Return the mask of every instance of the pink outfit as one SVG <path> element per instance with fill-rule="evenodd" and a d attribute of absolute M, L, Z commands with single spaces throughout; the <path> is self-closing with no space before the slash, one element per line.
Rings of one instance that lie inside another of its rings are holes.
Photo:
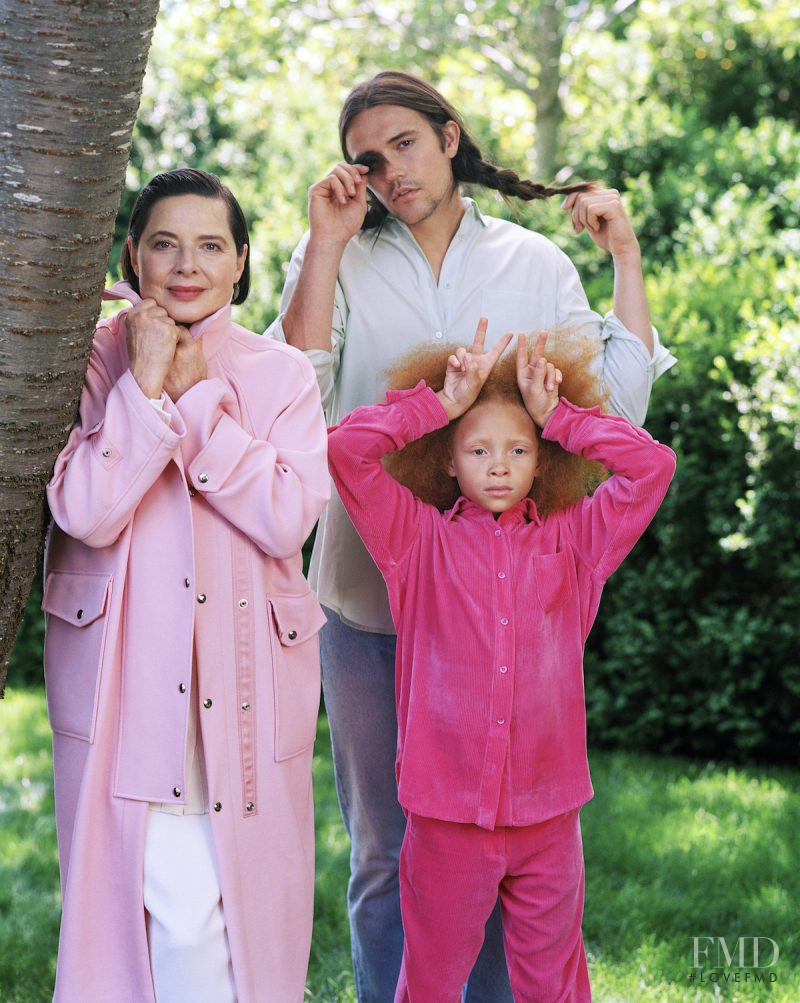
<path fill-rule="evenodd" d="M 202 337 L 209 377 L 164 407 L 172 419 L 165 425 L 128 370 L 123 311 L 97 327 L 78 418 L 46 492 L 54 521 L 48 543 L 43 607 L 47 614 L 45 667 L 49 713 L 54 735 L 55 784 L 63 908 L 55 1003 L 153 1003 L 142 897 L 142 862 L 148 802 L 183 803 L 189 702 L 197 700 L 215 848 L 239 1003 L 301 1003 L 312 929 L 313 825 L 311 762 L 319 697 L 318 630 L 325 619 L 302 574 L 300 550 L 329 495 L 324 424 L 314 372 L 301 353 L 232 324 L 229 306 L 191 327 L 193 336 Z M 122 283 L 112 292 L 136 302 L 131 288 Z M 192 691 L 192 652 L 196 658 L 198 694 Z"/>
<path fill-rule="evenodd" d="M 500 825 L 528 826 L 582 805 L 592 797 L 587 758 L 582 665 L 583 647 L 596 615 L 604 582 L 625 558 L 654 515 L 673 477 L 674 453 L 622 417 L 578 408 L 562 398 L 541 435 L 590 460 L 599 460 L 615 474 L 589 498 L 541 520 L 529 498 L 494 519 L 492 513 L 462 497 L 445 515 L 416 498 L 384 471 L 380 457 L 448 422 L 436 395 L 422 384 L 414 390 L 387 394 L 388 404 L 357 408 L 329 433 L 329 457 L 333 478 L 353 522 L 385 578 L 397 633 L 398 783 L 400 804 L 414 814 L 490 828 Z"/>
<path fill-rule="evenodd" d="M 511 986 L 515 1003 L 585 1003 L 592 998 L 581 930 L 584 896 L 584 867 L 578 808 L 533 826 L 499 827 L 491 831 L 469 824 L 447 822 L 409 814 L 400 861 L 401 903 L 405 940 L 402 967 L 394 1003 L 460 1003 L 462 990 L 482 945 L 485 925 L 499 895 Z"/>
<path fill-rule="evenodd" d="M 562 398 L 541 435 L 570 451 L 601 462 L 614 473 L 590 497 L 542 519 L 528 498 L 498 516 L 463 497 L 445 514 L 417 499 L 383 469 L 381 457 L 444 425 L 448 419 L 435 394 L 422 383 L 414 390 L 387 394 L 387 404 L 358 408 L 329 433 L 329 460 L 336 487 L 355 526 L 386 581 L 397 634 L 398 791 L 409 819 L 400 859 L 400 889 L 405 945 L 396 1003 L 455 1003 L 480 949 L 484 928 L 499 893 L 514 1000 L 542 1003 L 585 1003 L 590 993 L 580 928 L 583 902 L 583 869 L 578 810 L 592 795 L 587 759 L 582 654 L 607 577 L 619 566 L 655 514 L 674 474 L 674 453 L 623 418 L 578 408 Z"/>

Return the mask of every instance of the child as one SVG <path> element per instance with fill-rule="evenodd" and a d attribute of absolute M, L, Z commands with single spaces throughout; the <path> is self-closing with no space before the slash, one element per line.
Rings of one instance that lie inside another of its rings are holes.
<path fill-rule="evenodd" d="M 43 606 L 46 612 L 45 674 L 54 753 L 56 805 L 63 905 L 54 1003 L 302 1003 L 311 936 L 314 854 L 311 761 L 319 697 L 318 630 L 325 618 L 302 573 L 301 549 L 329 494 L 324 423 L 314 371 L 300 352 L 247 331 L 231 321 L 231 303 L 245 300 L 249 283 L 247 226 L 239 204 L 217 177 L 194 169 L 159 174 L 139 193 L 121 260 L 125 279 L 109 295 L 133 304 L 97 326 L 76 425 L 58 459 L 47 493 L 53 520 L 48 542 Z"/>
<path fill-rule="evenodd" d="M 395 1003 L 455 1003 L 481 946 L 484 924 L 499 894 L 514 999 L 528 1001 L 583 1001 L 591 998 L 582 939 L 583 869 L 578 810 L 593 795 L 587 766 L 582 651 L 596 614 L 604 582 L 626 556 L 657 510 L 674 473 L 674 453 L 622 418 L 578 407 L 558 395 L 562 373 L 542 356 L 546 335 L 540 335 L 531 357 L 524 336 L 518 338 L 514 388 L 496 364 L 511 335 L 483 354 L 486 321 L 481 322 L 471 351 L 459 346 L 447 359 L 443 384 L 437 393 L 421 381 L 412 389 L 388 394 L 386 404 L 356 409 L 329 433 L 329 464 L 346 509 L 386 580 L 397 633 L 398 791 L 408 822 L 399 865 L 405 948 Z M 445 437 L 406 467 L 424 500 L 392 478 L 381 459 L 427 434 L 446 427 Z M 564 451 L 601 463 L 613 472 L 590 496 L 564 504 L 587 489 L 574 467 L 562 477 Z M 427 352 L 422 367 L 441 372 L 444 357 Z"/>

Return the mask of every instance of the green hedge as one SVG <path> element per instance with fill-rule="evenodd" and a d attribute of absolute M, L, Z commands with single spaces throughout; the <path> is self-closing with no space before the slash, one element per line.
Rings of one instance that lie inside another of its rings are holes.
<path fill-rule="evenodd" d="M 680 362 L 655 386 L 646 427 L 678 452 L 676 479 L 651 528 L 607 589 L 587 656 L 586 679 L 590 734 L 597 742 L 663 752 L 738 759 L 794 760 L 800 735 L 800 353 L 800 267 L 784 256 L 787 234 L 758 239 L 748 231 L 746 211 L 730 214 L 726 203 L 697 228 L 709 241 L 705 254 L 679 251 L 674 264 L 664 268 L 651 285 L 651 306 Z"/>

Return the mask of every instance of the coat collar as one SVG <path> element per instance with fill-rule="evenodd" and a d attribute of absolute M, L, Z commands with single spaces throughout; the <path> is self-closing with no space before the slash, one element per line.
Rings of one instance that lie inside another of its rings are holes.
<path fill-rule="evenodd" d="M 188 328 L 193 339 L 202 338 L 204 355 L 207 359 L 213 356 L 220 348 L 230 332 L 232 307 L 230 302 L 216 312 L 196 322 Z M 141 302 L 141 297 L 127 281 L 116 282 L 110 289 L 103 291 L 102 297 L 104 301 L 124 299 L 129 301 L 133 307 Z"/>

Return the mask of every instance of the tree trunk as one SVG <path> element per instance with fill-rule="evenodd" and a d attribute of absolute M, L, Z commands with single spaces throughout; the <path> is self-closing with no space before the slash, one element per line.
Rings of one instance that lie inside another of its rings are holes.
<path fill-rule="evenodd" d="M 559 169 L 559 132 L 564 113 L 560 91 L 562 84 L 560 63 L 564 40 L 565 23 L 559 0 L 544 0 L 536 16 L 535 50 L 539 66 L 538 81 L 534 97 L 537 109 L 535 147 L 537 175 L 544 180 L 552 180 Z"/>
<path fill-rule="evenodd" d="M 41 550 L 45 516 L 43 489 L 74 420 L 102 292 L 151 37 L 159 0 L 3 0 L 0 16 L 0 406 L 0 693 L 4 683 L 8 660 Z"/>

